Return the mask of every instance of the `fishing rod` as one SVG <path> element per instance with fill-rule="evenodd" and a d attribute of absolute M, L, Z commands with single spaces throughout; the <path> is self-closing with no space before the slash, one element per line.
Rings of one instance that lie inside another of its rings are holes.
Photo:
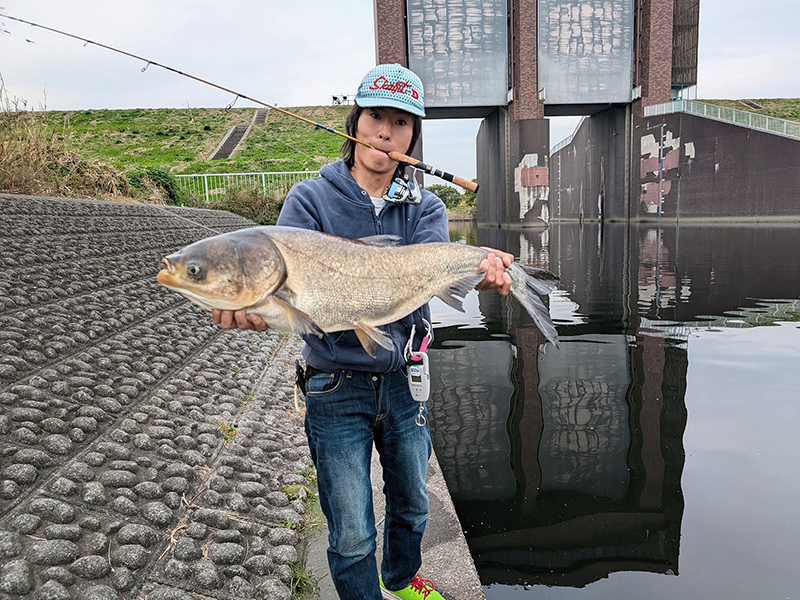
<path fill-rule="evenodd" d="M 477 192 L 478 184 L 435 168 L 413 157 L 394 151 L 383 151 L 364 141 L 276 106 L 272 105 L 217 84 L 171 67 L 114 47 L 87 39 L 77 35 L 19 18 L 4 14 L 0 14 L 0 18 L 6 18 L 85 42 L 138 60 L 147 63 L 142 70 L 143 73 L 150 65 L 156 66 L 234 95 L 238 98 L 242 98 L 276 111 L 287 116 L 300 120 L 306 123 L 352 141 L 368 148 L 384 152 L 390 159 L 399 163 L 404 163 L 470 191 Z"/>

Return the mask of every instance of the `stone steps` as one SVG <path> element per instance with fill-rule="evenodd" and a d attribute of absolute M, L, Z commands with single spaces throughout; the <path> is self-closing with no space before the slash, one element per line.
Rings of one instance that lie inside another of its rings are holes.
<path fill-rule="evenodd" d="M 252 121 L 251 125 L 259 125 L 265 123 L 270 109 L 258 109 L 255 114 Z"/>
<path fill-rule="evenodd" d="M 209 160 L 217 160 L 229 158 L 249 131 L 250 125 L 237 125 L 231 128 L 212 154 Z"/>

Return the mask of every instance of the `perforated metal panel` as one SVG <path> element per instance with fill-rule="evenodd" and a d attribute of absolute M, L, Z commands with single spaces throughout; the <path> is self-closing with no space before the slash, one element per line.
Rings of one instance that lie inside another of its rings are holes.
<path fill-rule="evenodd" d="M 631 98 L 633 63 L 633 2 L 625 0 L 539 0 L 538 24 L 539 28 L 538 54 L 539 88 L 545 87 L 545 104 L 583 104 L 629 102 Z"/>
<path fill-rule="evenodd" d="M 445 108 L 465 106 L 505 106 L 508 88 L 508 55 L 507 0 L 407 0 L 409 67 L 420 76 L 425 87 L 425 106 L 432 108 Z"/>

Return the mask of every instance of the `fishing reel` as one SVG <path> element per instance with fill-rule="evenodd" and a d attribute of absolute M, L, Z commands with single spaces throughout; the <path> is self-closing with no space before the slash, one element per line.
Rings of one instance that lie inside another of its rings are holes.
<path fill-rule="evenodd" d="M 406 203 L 416 205 L 420 204 L 422 200 L 422 189 L 412 176 L 406 173 L 403 165 L 397 168 L 394 178 L 386 193 L 383 197 L 386 201 L 401 204 Z"/>

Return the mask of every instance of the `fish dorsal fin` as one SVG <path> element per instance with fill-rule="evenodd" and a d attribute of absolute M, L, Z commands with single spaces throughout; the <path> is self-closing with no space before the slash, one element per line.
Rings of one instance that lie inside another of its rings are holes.
<path fill-rule="evenodd" d="M 318 324 L 307 314 L 291 305 L 277 294 L 270 297 L 270 299 L 273 303 L 284 311 L 290 326 L 293 332 L 299 334 L 314 334 L 322 337 L 324 332 Z"/>
<path fill-rule="evenodd" d="M 464 297 L 478 284 L 484 279 L 485 273 L 480 273 L 463 279 L 452 284 L 445 289 L 438 292 L 436 296 L 446 304 L 451 307 L 461 312 L 465 312 L 462 303 Z"/>
<path fill-rule="evenodd" d="M 370 245 L 381 246 L 394 246 L 399 245 L 402 240 L 402 237 L 397 235 L 383 234 L 376 235 L 359 238 L 355 241 Z"/>
<path fill-rule="evenodd" d="M 354 328 L 355 333 L 364 350 L 374 359 L 376 355 L 376 344 L 390 351 L 394 351 L 394 345 L 390 337 L 378 328 L 359 320 Z"/>

